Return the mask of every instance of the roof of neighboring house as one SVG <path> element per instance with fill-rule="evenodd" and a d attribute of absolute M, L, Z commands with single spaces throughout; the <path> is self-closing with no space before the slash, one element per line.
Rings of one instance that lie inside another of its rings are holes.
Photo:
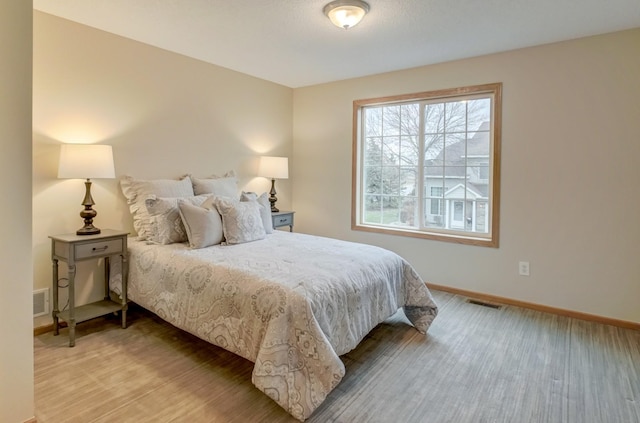
<path fill-rule="evenodd" d="M 476 199 L 479 197 L 487 198 L 487 185 L 481 186 L 469 183 L 465 184 L 459 183 L 454 186 L 444 193 L 444 198 L 451 199 L 461 198 Z M 465 188 L 466 187 L 467 194 L 462 194 Z M 457 196 L 456 193 L 460 193 Z"/>
<path fill-rule="evenodd" d="M 490 122 L 483 122 L 469 139 L 458 141 L 446 146 L 435 158 L 426 162 L 425 177 L 433 177 L 442 178 L 444 173 L 445 178 L 460 180 L 467 178 L 467 159 L 473 160 L 475 158 L 489 158 L 490 152 Z M 472 183 L 467 180 L 467 187 L 485 197 L 488 195 L 489 188 L 487 184 Z"/>
<path fill-rule="evenodd" d="M 451 168 L 446 171 L 448 176 L 465 176 L 464 167 L 467 165 L 466 158 L 489 157 L 490 153 L 490 126 L 489 122 L 483 122 L 470 138 L 451 143 L 441 150 L 435 158 L 427 161 L 426 165 L 432 169 L 427 172 L 428 175 L 442 175 L 440 168 L 444 165 L 448 168 L 457 166 L 461 169 Z"/>

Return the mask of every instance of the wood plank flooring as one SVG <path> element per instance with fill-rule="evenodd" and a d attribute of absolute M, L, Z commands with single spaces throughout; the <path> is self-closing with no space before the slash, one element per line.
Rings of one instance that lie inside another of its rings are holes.
<path fill-rule="evenodd" d="M 400 312 L 373 330 L 357 348 L 342 357 L 347 371 L 345 378 L 307 421 L 314 423 L 336 422 L 479 423 L 487 422 L 610 423 L 640 423 L 640 332 L 509 306 L 498 310 L 468 303 L 466 297 L 433 291 L 441 312 L 425 337 L 410 326 Z M 127 330 L 121 329 L 116 317 L 85 322 L 76 327 L 76 347 L 68 348 L 67 328 L 55 337 L 51 332 L 35 336 L 35 382 L 36 416 L 39 423 L 76 423 L 145 422 L 161 423 L 296 422 L 291 416 L 251 384 L 252 363 L 176 329 L 148 312 L 132 306 Z"/>

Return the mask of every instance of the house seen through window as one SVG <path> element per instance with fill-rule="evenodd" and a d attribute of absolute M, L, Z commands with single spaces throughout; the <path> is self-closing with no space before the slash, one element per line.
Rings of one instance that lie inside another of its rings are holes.
<path fill-rule="evenodd" d="M 378 99 L 354 101 L 354 157 L 353 212 L 352 225 L 354 229 L 414 236 L 497 247 L 498 243 L 500 118 L 501 84 L 484 85 Z"/>

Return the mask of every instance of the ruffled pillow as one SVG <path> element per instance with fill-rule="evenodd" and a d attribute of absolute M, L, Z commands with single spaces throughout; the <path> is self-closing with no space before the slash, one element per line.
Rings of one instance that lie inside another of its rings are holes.
<path fill-rule="evenodd" d="M 120 181 L 121 189 L 127 201 L 133 220 L 133 225 L 137 234 L 140 239 L 146 239 L 149 235 L 150 230 L 149 226 L 150 222 L 149 215 L 144 201 L 151 196 L 164 197 L 190 197 L 194 196 L 193 188 L 191 179 L 187 176 L 179 180 L 157 179 L 159 180 L 145 180 L 135 179 L 130 176 L 123 176 Z"/>
<path fill-rule="evenodd" d="M 211 194 L 222 197 L 236 198 L 238 192 L 237 179 L 233 171 L 229 171 L 224 176 L 218 176 L 214 175 L 208 178 L 203 179 L 191 177 L 194 192 L 196 195 Z"/>

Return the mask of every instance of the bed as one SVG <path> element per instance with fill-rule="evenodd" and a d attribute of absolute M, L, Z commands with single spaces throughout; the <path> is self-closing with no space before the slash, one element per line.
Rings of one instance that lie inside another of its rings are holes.
<path fill-rule="evenodd" d="M 128 299 L 145 308 L 177 327 L 253 362 L 252 383 L 301 422 L 309 417 L 343 378 L 346 370 L 339 356 L 353 350 L 368 332 L 401 308 L 417 330 L 424 334 L 437 314 L 437 307 L 427 287 L 410 264 L 395 253 L 378 247 L 316 236 L 273 230 L 267 196 L 241 197 L 246 203 L 228 197 L 235 194 L 235 182 L 232 177 L 192 182 L 188 177 L 177 181 L 137 181 L 126 179 L 121 182 L 131 208 L 137 236 L 128 241 Z M 114 269 L 112 281 L 114 290 L 118 291 L 118 271 Z M 197 191 L 206 184 L 210 184 L 205 193 Z M 228 194 L 222 196 L 221 185 Z"/>

